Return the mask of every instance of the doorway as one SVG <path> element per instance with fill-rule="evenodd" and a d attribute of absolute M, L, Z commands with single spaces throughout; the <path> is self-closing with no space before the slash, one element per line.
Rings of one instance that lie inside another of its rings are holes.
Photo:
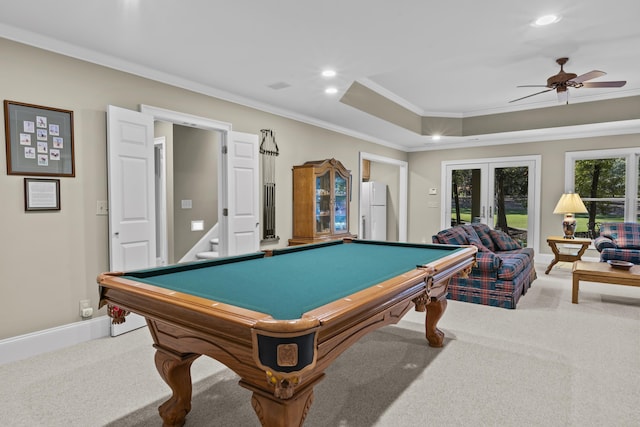
<path fill-rule="evenodd" d="M 218 237 L 213 231 L 218 221 L 218 181 L 220 142 L 221 137 L 220 132 L 155 121 L 154 126 L 155 137 L 161 136 L 167 140 L 165 176 L 166 174 L 166 191 L 156 191 L 156 204 L 159 208 L 156 212 L 158 227 L 164 227 L 168 249 L 168 263 L 195 261 L 197 252 L 206 252 L 210 255 L 213 251 L 211 240 Z M 164 225 L 160 225 L 163 215 L 169 218 Z M 159 202 L 159 198 L 166 196 L 165 202 Z M 156 245 L 160 248 L 160 242 Z"/>
<path fill-rule="evenodd" d="M 392 200 L 393 212 L 389 208 L 387 217 L 395 219 L 392 232 L 388 234 L 388 240 L 403 242 L 407 242 L 407 227 L 408 173 L 408 162 L 365 152 L 360 152 L 360 168 L 357 181 L 359 189 L 363 180 L 364 165 L 366 161 L 370 162 L 374 169 L 377 164 L 383 166 L 384 172 L 380 174 L 381 179 L 389 182 L 384 183 L 393 185 L 389 187 L 389 191 L 393 191 L 396 194 L 389 196 Z M 362 195 L 359 190 L 358 236 L 365 236 L 362 218 L 363 216 Z"/>
<path fill-rule="evenodd" d="M 443 229 L 460 224 L 478 222 L 506 232 L 525 247 L 533 247 L 537 252 L 539 244 L 539 227 L 540 173 L 540 156 L 525 156 L 509 158 L 481 159 L 465 161 L 443 162 L 442 169 L 445 190 L 442 195 L 442 204 L 444 208 L 441 227 Z"/>
<path fill-rule="evenodd" d="M 220 137 L 220 146 L 225 156 L 218 156 L 218 181 L 217 186 L 220 203 L 218 208 L 219 234 L 219 252 L 221 256 L 253 252 L 259 250 L 259 201 L 258 192 L 259 180 L 258 135 L 249 134 L 233 131 L 231 123 L 224 122 L 146 105 L 140 105 L 140 112 L 153 117 L 154 121 L 159 121 L 216 132 Z"/>

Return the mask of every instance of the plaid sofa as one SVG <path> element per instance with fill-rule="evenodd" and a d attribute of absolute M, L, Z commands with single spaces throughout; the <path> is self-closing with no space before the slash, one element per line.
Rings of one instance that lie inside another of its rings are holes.
<path fill-rule="evenodd" d="M 627 261 L 636 264 L 640 264 L 640 224 L 636 223 L 602 223 L 600 229 L 600 235 L 594 241 L 594 245 L 600 254 L 600 261 L 605 262 L 609 260 L 614 260 Z"/>
<path fill-rule="evenodd" d="M 507 234 L 501 231 L 491 229 L 485 224 L 476 223 L 467 225 L 460 225 L 441 231 L 432 237 L 433 243 L 461 245 L 473 245 L 478 248 L 477 261 L 468 278 L 456 276 L 450 280 L 448 298 L 450 299 L 511 309 L 515 309 L 521 295 L 525 294 L 537 276 L 534 267 L 534 253 L 532 248 L 523 248 Z"/>

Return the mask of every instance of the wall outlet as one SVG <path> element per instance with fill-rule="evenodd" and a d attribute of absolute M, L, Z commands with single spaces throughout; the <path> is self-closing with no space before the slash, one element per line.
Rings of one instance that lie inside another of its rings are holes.
<path fill-rule="evenodd" d="M 79 303 L 80 314 L 82 318 L 87 318 L 91 317 L 93 313 L 93 309 L 91 306 L 91 301 L 88 299 L 84 300 L 80 300 Z"/>

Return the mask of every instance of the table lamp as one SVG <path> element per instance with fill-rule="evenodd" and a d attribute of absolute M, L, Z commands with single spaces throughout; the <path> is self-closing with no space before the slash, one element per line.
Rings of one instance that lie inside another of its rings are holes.
<path fill-rule="evenodd" d="M 574 216 L 575 213 L 587 213 L 588 211 L 586 207 L 577 193 L 566 193 L 561 196 L 553 212 L 555 214 L 566 214 L 563 221 L 564 239 L 573 239 L 575 238 L 574 234 L 576 226 L 576 220 Z"/>

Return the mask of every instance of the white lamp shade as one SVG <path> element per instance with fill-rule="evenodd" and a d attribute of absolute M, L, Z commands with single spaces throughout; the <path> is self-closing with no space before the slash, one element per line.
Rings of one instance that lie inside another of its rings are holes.
<path fill-rule="evenodd" d="M 580 213 L 587 213 L 588 211 L 586 207 L 577 193 L 564 193 L 561 197 L 556 206 L 553 212 L 555 214 Z"/>

